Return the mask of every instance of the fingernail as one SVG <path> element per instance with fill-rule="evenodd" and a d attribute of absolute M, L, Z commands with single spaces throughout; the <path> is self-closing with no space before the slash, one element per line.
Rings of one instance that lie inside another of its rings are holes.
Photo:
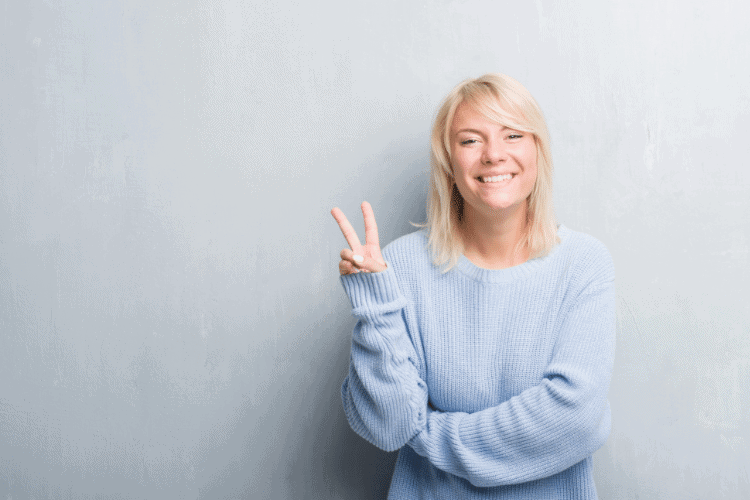
<path fill-rule="evenodd" d="M 359 255 L 353 255 L 353 257 L 352 257 L 355 262 L 359 262 L 360 263 L 364 261 L 364 257 Z"/>

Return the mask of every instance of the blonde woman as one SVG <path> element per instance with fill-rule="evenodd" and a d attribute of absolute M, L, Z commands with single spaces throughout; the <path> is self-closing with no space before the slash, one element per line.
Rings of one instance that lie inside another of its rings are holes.
<path fill-rule="evenodd" d="M 362 203 L 366 239 L 363 245 L 341 210 L 331 210 L 351 248 L 342 251 L 339 272 L 358 321 L 353 333 L 349 373 L 341 387 L 344 410 L 353 431 L 384 451 L 400 450 L 388 499 L 597 499 L 592 470 L 592 454 L 604 444 L 610 431 L 610 410 L 607 398 L 615 346 L 615 306 L 614 269 L 608 250 L 594 238 L 556 224 L 552 208 L 552 166 L 547 128 L 538 104 L 519 82 L 498 73 L 462 82 L 449 93 L 438 112 L 432 134 L 432 164 L 426 228 L 393 241 L 381 253 L 374 214 L 369 204 Z"/>

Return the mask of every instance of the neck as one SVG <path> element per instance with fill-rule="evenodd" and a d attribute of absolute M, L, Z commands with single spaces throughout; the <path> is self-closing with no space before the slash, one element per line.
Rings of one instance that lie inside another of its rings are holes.
<path fill-rule="evenodd" d="M 461 228 L 464 247 L 464 254 L 471 262 L 480 267 L 488 269 L 502 269 L 522 264 L 528 260 L 530 250 L 524 246 L 519 249 L 519 242 L 524 238 L 526 231 L 527 205 L 523 204 L 502 214 L 486 216 L 470 209 L 465 211 Z"/>

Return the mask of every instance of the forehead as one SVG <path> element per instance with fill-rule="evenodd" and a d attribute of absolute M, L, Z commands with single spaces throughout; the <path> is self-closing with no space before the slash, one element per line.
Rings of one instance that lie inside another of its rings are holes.
<path fill-rule="evenodd" d="M 466 102 L 462 102 L 457 107 L 454 113 L 450 129 L 451 133 L 454 134 L 466 129 L 474 129 L 492 127 L 511 128 L 507 122 L 502 118 L 502 110 L 499 109 L 495 110 L 488 109 L 484 110 L 480 110 L 475 106 Z M 495 111 L 491 116 L 487 111 Z"/>

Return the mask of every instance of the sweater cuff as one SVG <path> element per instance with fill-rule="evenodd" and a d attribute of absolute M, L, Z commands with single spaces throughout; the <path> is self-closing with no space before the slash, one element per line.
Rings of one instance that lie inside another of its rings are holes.
<path fill-rule="evenodd" d="M 395 274 L 390 265 L 385 271 L 370 273 L 363 272 L 339 276 L 341 282 L 350 300 L 355 315 L 360 311 L 374 312 L 376 310 L 383 312 L 383 306 L 391 305 L 394 310 L 402 309 L 405 302 L 401 294 Z"/>

